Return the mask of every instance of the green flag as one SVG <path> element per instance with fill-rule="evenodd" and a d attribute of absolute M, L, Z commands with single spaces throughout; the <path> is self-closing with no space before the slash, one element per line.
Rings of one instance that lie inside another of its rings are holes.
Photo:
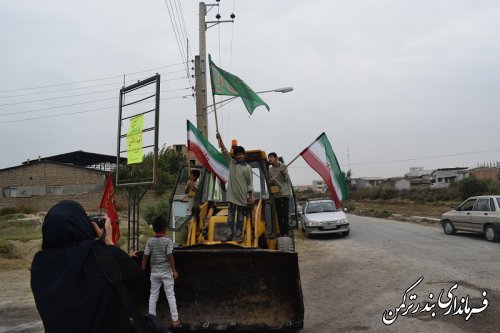
<path fill-rule="evenodd" d="M 243 81 L 236 76 L 219 68 L 211 60 L 210 54 L 209 57 L 210 73 L 213 95 L 219 95 L 240 96 L 249 113 L 252 114 L 255 108 L 263 104 L 269 112 L 269 106 Z"/>

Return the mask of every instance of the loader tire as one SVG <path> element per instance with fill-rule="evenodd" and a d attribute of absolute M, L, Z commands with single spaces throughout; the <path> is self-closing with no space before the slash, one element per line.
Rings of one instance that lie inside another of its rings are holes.
<path fill-rule="evenodd" d="M 287 236 L 282 236 L 284 237 L 278 237 L 277 242 L 277 247 L 278 251 L 287 252 L 295 252 L 295 248 L 293 239 L 291 237 Z"/>

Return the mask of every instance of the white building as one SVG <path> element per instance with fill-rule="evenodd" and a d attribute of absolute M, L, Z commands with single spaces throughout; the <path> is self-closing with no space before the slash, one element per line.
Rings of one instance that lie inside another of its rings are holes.
<path fill-rule="evenodd" d="M 432 170 L 425 170 L 424 167 L 410 167 L 410 172 L 409 172 L 404 175 L 406 179 L 407 178 L 420 177 L 422 176 L 429 175 L 434 171 Z"/>
<path fill-rule="evenodd" d="M 326 193 L 327 189 L 328 189 L 327 184 L 322 180 L 313 180 L 312 184 L 312 188 L 314 192 Z"/>
<path fill-rule="evenodd" d="M 442 188 L 449 187 L 451 183 L 462 180 L 469 176 L 469 171 L 467 167 L 458 167 L 456 168 L 446 168 L 438 169 L 432 172 L 431 177 L 432 177 L 431 184 L 431 188 Z"/>

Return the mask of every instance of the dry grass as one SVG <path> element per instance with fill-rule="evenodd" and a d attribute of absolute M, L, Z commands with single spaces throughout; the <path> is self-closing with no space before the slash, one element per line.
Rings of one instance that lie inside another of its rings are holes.
<path fill-rule="evenodd" d="M 360 215 L 373 215 L 369 212 L 378 211 L 384 211 L 404 217 L 417 216 L 435 218 L 440 218 L 443 213 L 457 206 L 458 203 L 454 202 L 443 202 L 421 203 L 399 200 L 395 200 L 377 201 L 363 200 L 353 202 L 355 207 L 353 213 Z"/>

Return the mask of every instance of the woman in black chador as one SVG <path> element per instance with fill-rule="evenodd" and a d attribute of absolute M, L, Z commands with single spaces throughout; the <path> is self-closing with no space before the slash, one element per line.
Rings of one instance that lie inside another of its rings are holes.
<path fill-rule="evenodd" d="M 113 245 L 110 220 L 106 219 L 104 229 L 100 229 L 95 222 L 90 222 L 84 209 L 76 201 L 62 201 L 51 208 L 46 215 L 42 229 L 43 238 L 42 249 L 35 255 L 31 269 L 31 285 L 37 308 L 47 333 L 72 332 L 129 332 L 129 316 L 124 305 L 110 283 L 106 279 L 92 250 L 93 242 L 105 242 L 103 246 L 111 252 L 122 272 L 123 282 L 127 290 L 134 295 L 140 295 L 144 280 L 143 273 L 140 268 L 124 251 Z"/>

